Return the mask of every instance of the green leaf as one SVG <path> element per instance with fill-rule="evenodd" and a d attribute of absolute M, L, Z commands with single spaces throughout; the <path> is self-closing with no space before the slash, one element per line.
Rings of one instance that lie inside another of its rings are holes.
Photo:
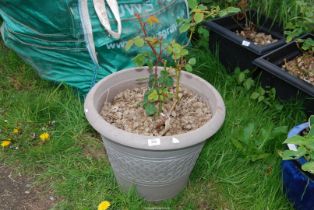
<path fill-rule="evenodd" d="M 199 10 L 205 11 L 203 10 L 208 10 L 207 6 L 203 5 L 204 4 L 199 4 L 197 8 Z"/>
<path fill-rule="evenodd" d="M 219 11 L 218 15 L 221 17 L 231 14 L 239 13 L 241 11 L 240 8 L 234 7 L 228 7 L 224 9 Z"/>
<path fill-rule="evenodd" d="M 208 38 L 209 37 L 209 33 L 208 30 L 202 27 L 198 27 L 198 33 L 202 35 L 203 37 Z"/>
<path fill-rule="evenodd" d="M 241 84 L 242 84 L 246 77 L 245 73 L 244 72 L 240 72 L 237 78 L 238 79 L 238 83 Z"/>
<path fill-rule="evenodd" d="M 306 142 L 305 143 L 305 138 L 301 136 L 297 135 L 294 136 L 287 139 L 282 143 L 287 144 L 294 144 L 300 146 L 305 144 Z"/>
<path fill-rule="evenodd" d="M 250 97 L 251 99 L 255 100 L 261 95 L 257 92 L 253 92 Z"/>
<path fill-rule="evenodd" d="M 314 174 L 314 161 L 309 161 L 311 162 L 308 162 L 302 165 L 302 170 L 305 171 L 309 172 L 313 174 Z"/>
<path fill-rule="evenodd" d="M 191 72 L 193 71 L 193 69 L 191 65 L 190 64 L 186 64 L 185 67 L 186 71 Z"/>
<path fill-rule="evenodd" d="M 172 51 L 176 54 L 180 54 L 181 50 L 182 50 L 182 46 L 179 44 L 175 42 L 173 42 L 172 45 Z"/>
<path fill-rule="evenodd" d="M 259 87 L 258 90 L 259 94 L 263 96 L 264 94 L 265 96 L 265 90 L 261 87 Z"/>
<path fill-rule="evenodd" d="M 304 147 L 299 147 L 297 151 L 289 150 L 282 151 L 284 152 L 281 155 L 283 160 L 299 159 L 299 158 L 304 156 L 306 153 L 306 151 Z"/>
<path fill-rule="evenodd" d="M 189 53 L 187 49 L 183 49 L 182 47 L 181 54 L 180 52 L 181 57 L 188 55 Z"/>
<path fill-rule="evenodd" d="M 128 40 L 128 41 L 125 46 L 125 50 L 127 51 L 133 46 L 134 42 L 134 41 L 135 40 L 132 39 Z"/>
<path fill-rule="evenodd" d="M 312 138 L 306 138 L 306 143 L 303 145 L 310 151 L 314 151 L 314 138 L 310 139 Z"/>
<path fill-rule="evenodd" d="M 145 62 L 146 58 L 146 55 L 141 53 L 139 54 L 135 57 L 133 59 L 134 63 L 138 66 L 143 66 Z"/>
<path fill-rule="evenodd" d="M 190 23 L 188 22 L 184 22 L 179 28 L 179 32 L 182 33 L 187 32 L 190 28 Z"/>
<path fill-rule="evenodd" d="M 151 116 L 157 113 L 157 110 L 156 106 L 152 103 L 146 103 L 145 105 L 144 103 L 144 108 L 147 115 L 150 116 Z"/>
<path fill-rule="evenodd" d="M 195 8 L 198 4 L 198 1 L 196 0 L 188 0 L 188 4 L 190 9 L 191 9 Z"/>
<path fill-rule="evenodd" d="M 303 42 L 302 47 L 302 49 L 306 51 L 312 49 L 312 48 L 314 45 L 314 40 L 310 38 L 308 38 Z"/>
<path fill-rule="evenodd" d="M 253 133 L 255 129 L 255 124 L 251 123 L 249 123 L 243 130 L 242 140 L 241 141 L 246 143 L 248 145 L 250 139 L 253 135 Z"/>
<path fill-rule="evenodd" d="M 196 58 L 190 58 L 188 62 L 190 65 L 195 65 L 196 63 Z"/>
<path fill-rule="evenodd" d="M 266 98 L 262 95 L 258 97 L 258 102 L 261 102 Z"/>
<path fill-rule="evenodd" d="M 168 71 L 164 70 L 163 69 L 160 73 L 160 77 L 158 78 L 158 82 L 159 82 L 161 86 L 166 87 L 172 87 L 174 82 L 174 79 L 169 75 Z"/>
<path fill-rule="evenodd" d="M 134 38 L 134 44 L 138 47 L 143 47 L 144 45 L 144 39 L 138 36 Z"/>
<path fill-rule="evenodd" d="M 246 80 L 245 81 L 243 84 L 244 88 L 247 90 L 249 90 L 254 86 L 255 82 L 253 79 L 249 78 Z"/>
<path fill-rule="evenodd" d="M 148 97 L 148 101 L 150 102 L 154 102 L 158 101 L 159 96 L 157 91 L 158 90 L 154 89 L 149 93 Z"/>
<path fill-rule="evenodd" d="M 204 19 L 204 13 L 195 13 L 194 18 L 196 24 L 197 24 L 203 21 Z"/>

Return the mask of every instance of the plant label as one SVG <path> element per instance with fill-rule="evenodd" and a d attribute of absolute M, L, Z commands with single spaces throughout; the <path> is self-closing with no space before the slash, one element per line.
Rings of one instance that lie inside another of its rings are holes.
<path fill-rule="evenodd" d="M 245 40 L 243 40 L 242 43 L 242 45 L 248 47 L 250 44 L 251 43 Z"/>
<path fill-rule="evenodd" d="M 155 138 L 153 139 L 148 139 L 148 146 L 156 146 L 160 145 L 160 139 L 159 138 Z"/>

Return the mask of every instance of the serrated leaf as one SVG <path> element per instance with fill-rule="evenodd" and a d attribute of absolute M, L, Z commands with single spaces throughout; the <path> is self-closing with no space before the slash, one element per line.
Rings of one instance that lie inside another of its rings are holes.
<path fill-rule="evenodd" d="M 157 91 L 158 90 L 154 89 L 149 93 L 148 97 L 148 101 L 150 102 L 154 102 L 158 101 L 159 96 Z"/>
<path fill-rule="evenodd" d="M 194 18 L 195 23 L 197 24 L 203 21 L 204 19 L 204 13 L 200 13 L 202 12 L 198 13 L 195 13 Z"/>
<path fill-rule="evenodd" d="M 188 4 L 190 9 L 191 9 L 195 8 L 198 4 L 198 1 L 196 0 L 188 0 Z"/>
<path fill-rule="evenodd" d="M 204 37 L 208 37 L 209 35 L 209 34 L 208 30 L 202 27 L 199 27 L 198 29 L 198 33 L 204 36 Z"/>
<path fill-rule="evenodd" d="M 128 41 L 125 46 L 125 50 L 127 51 L 133 46 L 134 42 L 134 41 L 135 40 L 132 39 L 128 40 Z"/>
<path fill-rule="evenodd" d="M 160 42 L 159 41 L 156 37 L 147 37 L 144 39 L 150 43 L 150 44 L 155 45 Z"/>
<path fill-rule="evenodd" d="M 199 9 L 197 10 L 203 11 L 208 9 L 208 7 L 202 4 L 199 4 L 197 8 Z"/>
<path fill-rule="evenodd" d="M 144 39 L 138 36 L 135 38 L 134 39 L 134 44 L 138 47 L 143 47 L 144 45 Z"/>
<path fill-rule="evenodd" d="M 189 53 L 187 49 L 182 49 L 180 54 L 181 56 L 182 57 L 188 55 Z"/>
<path fill-rule="evenodd" d="M 152 116 L 157 113 L 157 109 L 155 105 L 152 103 L 148 103 L 144 105 L 144 107 L 146 115 L 151 116 Z"/>
<path fill-rule="evenodd" d="M 135 57 L 132 59 L 137 66 L 143 66 L 145 64 L 146 56 L 145 55 L 140 53 L 141 54 L 139 54 Z"/>
<path fill-rule="evenodd" d="M 188 62 L 190 65 L 195 65 L 196 63 L 196 58 L 190 58 Z"/>
<path fill-rule="evenodd" d="M 228 7 L 224 9 L 219 11 L 218 16 L 222 17 L 227 15 L 232 14 L 239 13 L 241 10 L 239 8 L 235 7 Z"/>
<path fill-rule="evenodd" d="M 164 70 L 163 69 L 160 73 L 160 78 L 159 76 L 158 80 L 161 86 L 166 87 L 172 87 L 174 82 L 174 79 L 170 76 L 168 71 Z"/>
<path fill-rule="evenodd" d="M 153 16 L 149 16 L 147 20 L 147 24 L 148 23 L 151 25 L 158 23 L 159 23 L 159 20 L 156 16 L 152 15 Z"/>
<path fill-rule="evenodd" d="M 187 32 L 188 31 L 190 27 L 190 23 L 188 22 L 184 22 L 179 28 L 179 32 L 182 33 Z"/>
<path fill-rule="evenodd" d="M 192 66 L 190 64 L 186 64 L 185 66 L 185 70 L 189 72 L 192 72 L 193 70 Z"/>

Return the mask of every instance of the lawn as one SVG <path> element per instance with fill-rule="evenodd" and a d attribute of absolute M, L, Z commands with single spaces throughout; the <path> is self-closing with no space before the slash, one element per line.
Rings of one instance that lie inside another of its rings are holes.
<path fill-rule="evenodd" d="M 227 113 L 226 120 L 221 130 L 207 142 L 201 153 L 185 190 L 173 199 L 159 203 L 148 203 L 137 196 L 135 192 L 124 193 L 120 192 L 101 142 L 100 136 L 91 128 L 85 119 L 83 111 L 83 99 L 73 90 L 69 87 L 40 79 L 32 68 L 24 62 L 13 52 L 0 43 L 0 140 L 11 138 L 13 143 L 11 148 L 4 150 L 0 150 L 0 162 L 4 164 L 26 176 L 33 178 L 35 187 L 40 187 L 44 192 L 53 192 L 57 199 L 53 209 L 96 209 L 98 204 L 105 199 L 112 203 L 111 209 L 144 209 L 150 207 L 162 207 L 169 209 L 250 209 L 258 210 L 273 209 L 293 209 L 282 193 L 279 150 L 283 148 L 282 142 L 285 138 L 285 134 L 264 137 L 263 131 L 269 133 L 282 125 L 290 128 L 306 119 L 299 102 L 293 101 L 281 102 L 276 99 L 269 99 L 270 105 L 250 99 L 250 95 L 260 87 L 257 83 L 249 91 L 239 83 L 237 76 L 229 75 L 214 56 L 203 47 L 192 51 L 197 56 L 198 62 L 195 72 L 215 86 L 223 97 L 226 105 Z M 252 143 L 265 140 L 265 144 L 258 154 L 254 148 L 244 146 L 241 150 L 237 143 L 245 138 Z M 45 132 L 51 137 L 43 143 L 38 135 Z M 11 133 L 15 127 L 20 131 L 15 134 Z M 248 136 L 243 133 L 253 127 Z M 266 152 L 269 156 L 257 156 Z M 264 157 L 255 161 L 259 157 Z"/>

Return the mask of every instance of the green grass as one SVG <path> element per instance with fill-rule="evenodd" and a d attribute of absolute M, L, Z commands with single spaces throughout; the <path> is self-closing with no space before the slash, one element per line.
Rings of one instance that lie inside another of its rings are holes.
<path fill-rule="evenodd" d="M 143 209 L 147 207 L 168 207 L 172 209 L 212 209 L 252 209 L 256 210 L 275 209 L 292 209 L 282 193 L 280 170 L 280 159 L 277 154 L 277 149 L 282 148 L 283 135 L 270 142 L 266 150 L 274 154 L 270 157 L 260 161 L 252 162 L 242 153 L 236 150 L 232 143 L 232 139 L 241 139 L 240 131 L 250 123 L 254 122 L 257 128 L 250 139 L 254 141 L 260 137 L 260 128 L 270 129 L 283 125 L 292 126 L 305 120 L 300 104 L 292 101 L 283 105 L 283 110 L 279 111 L 273 106 L 268 107 L 264 104 L 250 100 L 250 91 L 246 91 L 238 86 L 235 78 L 227 74 L 224 69 L 214 57 L 204 50 L 195 50 L 194 54 L 198 57 L 197 73 L 210 82 L 218 89 L 224 98 L 227 110 L 226 120 L 222 129 L 208 141 L 203 149 L 191 176 L 187 188 L 175 198 L 158 204 L 147 203 L 132 192 L 126 194 L 120 192 L 109 163 L 105 155 L 100 138 L 88 124 L 84 117 L 82 101 L 78 95 L 70 88 L 63 85 L 59 86 L 39 78 L 33 69 L 26 64 L 11 51 L 0 44 L 0 130 L 1 128 L 0 140 L 10 137 L 14 140 L 19 149 L 0 150 L 0 161 L 17 168 L 27 175 L 34 176 L 37 184 L 55 192 L 59 201 L 55 209 L 95 209 L 100 201 L 109 200 L 112 204 L 112 209 Z M 51 133 L 51 138 L 46 144 L 40 144 L 38 138 L 31 138 L 33 132 L 38 134 L 45 131 Z M 21 135 L 9 134 L 16 126 L 22 129 Z M 281 104 L 276 100 L 273 104 Z"/>

